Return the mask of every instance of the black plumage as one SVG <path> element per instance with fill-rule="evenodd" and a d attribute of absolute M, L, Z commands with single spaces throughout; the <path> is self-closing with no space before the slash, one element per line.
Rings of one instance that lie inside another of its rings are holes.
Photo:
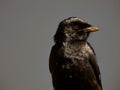
<path fill-rule="evenodd" d="M 60 22 L 56 33 L 54 37 L 55 44 L 52 48 L 49 61 L 49 66 L 52 77 L 53 84 L 54 90 L 102 90 L 101 80 L 100 71 L 97 62 L 95 53 L 93 49 L 89 43 L 88 44 L 87 39 L 90 33 L 98 30 L 98 28 L 93 26 L 82 20 L 78 18 L 74 17 L 70 17 Z"/>

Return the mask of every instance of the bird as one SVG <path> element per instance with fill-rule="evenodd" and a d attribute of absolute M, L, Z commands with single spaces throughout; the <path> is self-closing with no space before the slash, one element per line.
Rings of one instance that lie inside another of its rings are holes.
<path fill-rule="evenodd" d="M 103 90 L 102 87 L 100 70 L 98 64 L 95 52 L 91 45 L 90 44 L 87 40 L 89 36 L 91 33 L 99 30 L 99 28 L 88 23 L 86 21 L 76 17 L 69 17 L 61 21 L 54 36 L 54 40 L 55 44 L 52 46 L 49 58 L 49 70 L 51 74 L 52 81 L 54 90 Z"/>

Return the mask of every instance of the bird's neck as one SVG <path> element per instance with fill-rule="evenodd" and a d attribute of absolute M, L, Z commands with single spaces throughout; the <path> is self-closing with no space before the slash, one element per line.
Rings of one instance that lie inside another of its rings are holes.
<path fill-rule="evenodd" d="M 65 47 L 66 45 L 79 46 L 84 45 L 88 42 L 86 40 L 80 41 L 82 40 L 75 40 L 77 41 L 73 40 L 75 41 L 66 41 L 62 43 Z"/>
<path fill-rule="evenodd" d="M 74 35 L 76 36 L 72 35 L 74 36 L 70 35 L 69 37 L 69 35 L 65 37 L 65 40 L 63 41 L 70 42 L 86 42 L 89 35 L 90 34 L 85 33 L 84 34 L 79 36 L 80 35 Z"/>

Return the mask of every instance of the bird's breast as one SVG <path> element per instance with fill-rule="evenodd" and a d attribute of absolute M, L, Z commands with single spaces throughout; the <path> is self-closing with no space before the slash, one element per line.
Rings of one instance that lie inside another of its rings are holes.
<path fill-rule="evenodd" d="M 65 44 L 64 47 L 64 55 L 67 59 L 68 58 L 75 60 L 73 59 L 82 60 L 89 58 L 89 55 L 94 53 L 93 52 L 93 51 L 87 43 L 83 43 L 85 44 Z"/>

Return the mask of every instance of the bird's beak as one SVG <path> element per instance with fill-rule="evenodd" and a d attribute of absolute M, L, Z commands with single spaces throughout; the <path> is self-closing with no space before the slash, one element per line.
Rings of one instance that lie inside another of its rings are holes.
<path fill-rule="evenodd" d="M 86 32 L 94 32 L 99 30 L 99 28 L 95 26 L 91 26 L 86 28 L 83 30 Z"/>

